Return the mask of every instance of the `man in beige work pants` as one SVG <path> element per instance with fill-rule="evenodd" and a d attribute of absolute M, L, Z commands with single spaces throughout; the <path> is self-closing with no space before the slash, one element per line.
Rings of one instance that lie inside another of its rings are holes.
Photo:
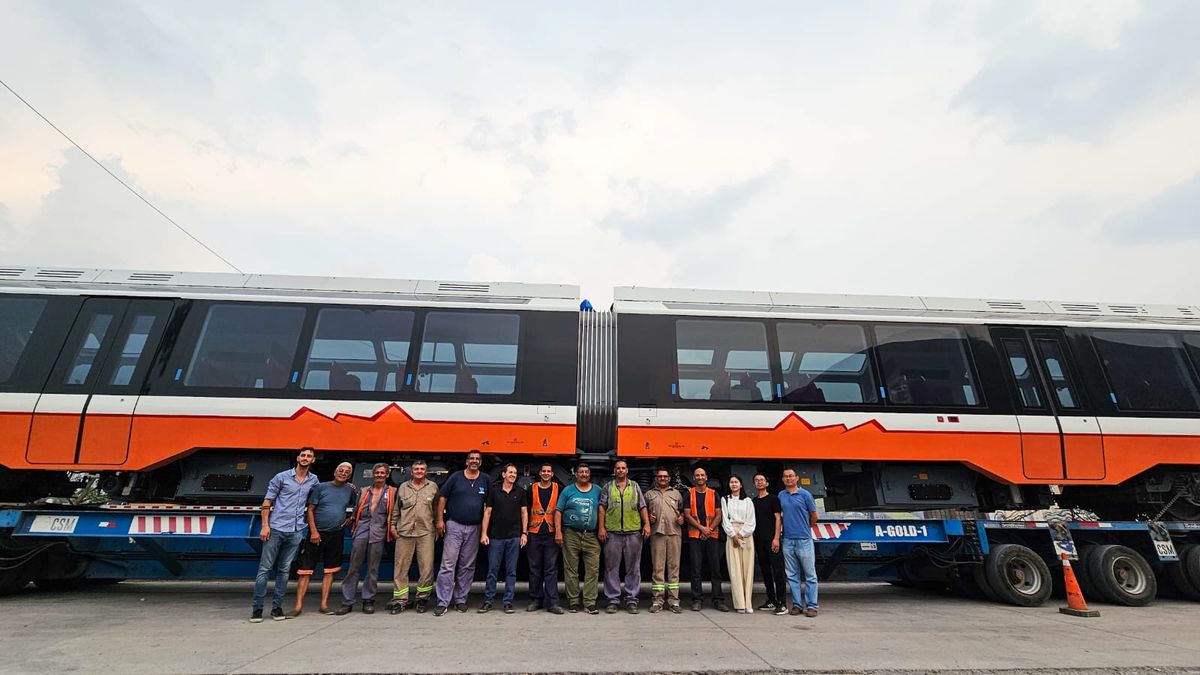
<path fill-rule="evenodd" d="M 434 563 L 434 546 L 436 535 L 434 524 L 434 509 L 438 494 L 438 486 L 427 479 L 427 464 L 422 460 L 417 460 L 411 467 L 412 478 L 399 486 L 391 518 L 391 534 L 395 541 L 394 560 L 394 585 L 393 598 L 388 607 L 390 614 L 398 614 L 410 606 L 409 583 L 409 574 L 414 555 L 417 561 L 419 573 L 416 589 L 416 608 L 418 612 L 424 612 L 434 587 L 435 570 Z"/>
<path fill-rule="evenodd" d="M 681 547 L 681 527 L 683 523 L 683 499 L 678 491 L 670 487 L 670 473 L 664 468 L 655 471 L 655 488 L 646 492 L 645 497 L 651 530 L 650 543 L 652 566 L 652 602 L 649 612 L 658 613 L 666 606 L 672 613 L 681 613 L 679 602 L 679 574 Z"/>

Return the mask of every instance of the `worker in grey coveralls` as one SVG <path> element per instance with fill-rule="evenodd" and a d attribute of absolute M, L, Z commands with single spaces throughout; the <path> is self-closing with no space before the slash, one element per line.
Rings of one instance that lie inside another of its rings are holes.
<path fill-rule="evenodd" d="M 390 466 L 384 463 L 377 463 L 372 470 L 373 485 L 362 491 L 353 519 L 352 530 L 353 541 L 350 562 L 342 586 L 343 604 L 335 614 L 342 615 L 351 612 L 358 592 L 360 570 L 365 559 L 367 567 L 367 573 L 361 589 L 363 602 L 362 611 L 367 614 L 374 613 L 374 598 L 377 588 L 380 563 L 386 546 L 390 541 L 389 521 L 391 508 L 395 498 L 395 488 L 387 485 L 387 480 L 390 474 Z"/>

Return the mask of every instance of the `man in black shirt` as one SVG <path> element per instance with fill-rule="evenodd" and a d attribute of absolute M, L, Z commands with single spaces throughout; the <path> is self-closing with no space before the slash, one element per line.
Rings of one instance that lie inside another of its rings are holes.
<path fill-rule="evenodd" d="M 707 475 L 705 469 L 698 467 L 693 472 L 693 486 L 684 496 L 684 517 L 687 524 L 687 540 L 691 578 L 692 610 L 697 612 L 702 608 L 703 590 L 703 565 L 708 562 L 712 604 L 717 611 L 728 612 L 729 608 L 724 599 L 722 591 L 720 557 L 722 548 L 719 542 L 722 518 L 719 495 L 707 486 Z"/>
<path fill-rule="evenodd" d="M 786 603 L 787 589 L 782 551 L 772 551 L 772 542 L 777 514 L 781 514 L 781 506 L 777 495 L 769 491 L 769 481 L 765 474 L 757 473 L 754 477 L 754 486 L 758 492 L 754 500 L 756 527 L 753 536 L 756 557 L 759 563 L 766 592 L 766 601 L 758 610 L 774 610 L 774 614 L 781 615 L 787 614 Z"/>
<path fill-rule="evenodd" d="M 489 566 L 485 587 L 484 602 L 477 612 L 485 613 L 491 610 L 494 602 L 500 565 L 505 564 L 505 590 L 503 598 L 503 609 L 506 614 L 514 613 L 512 605 L 515 589 L 517 560 L 520 548 L 524 547 L 527 541 L 528 512 L 524 491 L 516 484 L 517 470 L 514 465 L 508 464 L 503 468 L 500 486 L 489 491 L 485 500 L 482 528 L 481 543 L 489 547 Z"/>

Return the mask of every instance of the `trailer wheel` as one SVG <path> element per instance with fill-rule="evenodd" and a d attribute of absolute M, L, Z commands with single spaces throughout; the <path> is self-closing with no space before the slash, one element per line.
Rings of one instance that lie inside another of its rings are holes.
<path fill-rule="evenodd" d="M 1053 591 L 1049 568 L 1039 555 L 1027 547 L 1016 544 L 1000 544 L 992 549 L 984 564 L 984 573 L 990 586 L 1001 602 L 1024 607 L 1036 607 L 1044 603 Z"/>
<path fill-rule="evenodd" d="M 982 563 L 972 566 L 970 574 L 971 580 L 981 593 L 984 598 L 993 602 L 1002 602 L 1001 598 L 991 587 L 985 573 L 985 565 Z"/>
<path fill-rule="evenodd" d="M 0 570 L 0 596 L 9 595 L 14 594 L 24 589 L 29 583 L 34 575 L 34 565 L 23 564 L 10 569 L 4 570 Z"/>
<path fill-rule="evenodd" d="M 1130 606 L 1145 606 L 1155 598 L 1157 593 L 1157 581 L 1150 566 L 1140 554 L 1128 547 L 1120 545 L 1099 545 L 1088 557 L 1088 576 L 1101 597 L 1115 604 Z"/>
<path fill-rule="evenodd" d="M 1200 545 L 1196 544 L 1184 545 L 1179 553 L 1180 560 L 1179 567 L 1185 578 L 1197 592 L 1197 596 L 1189 597 L 1193 600 L 1200 600 Z"/>

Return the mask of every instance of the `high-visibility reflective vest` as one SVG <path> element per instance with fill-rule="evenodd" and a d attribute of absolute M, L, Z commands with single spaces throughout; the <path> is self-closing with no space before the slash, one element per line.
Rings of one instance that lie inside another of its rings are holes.
<path fill-rule="evenodd" d="M 539 503 L 538 496 L 542 491 L 536 483 L 530 486 L 531 502 L 532 507 L 528 529 L 528 533 L 541 533 L 542 524 L 546 524 L 546 532 L 554 532 L 554 515 L 559 495 L 559 486 L 557 482 L 552 481 L 550 489 L 550 498 L 548 504 Z"/>
<path fill-rule="evenodd" d="M 351 527 L 351 536 L 354 533 L 360 520 L 361 514 L 364 508 L 369 505 L 370 493 L 370 489 L 364 489 L 358 506 L 355 512 L 353 523 Z M 390 518 L 391 508 L 396 488 L 388 486 L 381 497 L 385 503 L 384 515 L 385 519 Z M 387 541 L 391 541 L 391 531 L 390 524 L 385 524 L 385 536 Z"/>
<path fill-rule="evenodd" d="M 641 498 L 640 487 L 632 480 L 627 481 L 625 491 L 619 490 L 615 480 L 604 486 L 607 493 L 607 504 L 605 514 L 605 527 L 608 532 L 623 533 L 639 532 L 642 528 L 642 522 L 639 505 Z"/>
<path fill-rule="evenodd" d="M 716 506 L 715 491 L 711 489 L 707 489 L 704 494 L 704 501 L 706 521 L 704 524 L 710 528 L 715 527 L 715 520 L 714 515 L 716 511 Z M 690 502 L 690 509 L 693 516 L 698 520 L 699 513 L 697 508 L 696 493 L 695 489 L 689 490 Z M 699 530 L 689 525 L 688 530 L 688 538 L 700 538 L 700 534 Z"/>

